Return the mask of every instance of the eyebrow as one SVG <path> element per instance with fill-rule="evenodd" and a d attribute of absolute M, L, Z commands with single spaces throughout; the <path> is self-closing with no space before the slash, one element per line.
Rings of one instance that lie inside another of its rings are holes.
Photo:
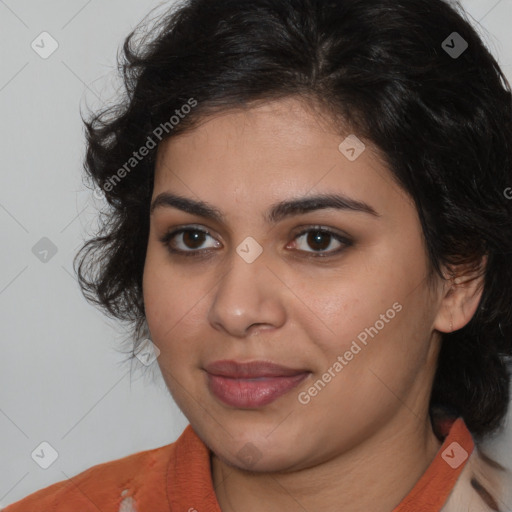
<path fill-rule="evenodd" d="M 264 217 L 267 223 L 274 224 L 288 217 L 296 215 L 324 209 L 333 209 L 365 213 L 375 217 L 381 217 L 373 207 L 364 202 L 350 198 L 344 195 L 336 194 L 321 194 L 313 196 L 306 196 L 299 198 L 287 200 L 272 205 L 267 213 Z M 225 215 L 217 208 L 206 202 L 177 195 L 167 192 L 158 195 L 153 201 L 150 208 L 151 215 L 158 208 L 166 207 L 175 208 L 188 213 L 210 219 L 222 224 L 225 220 Z"/>

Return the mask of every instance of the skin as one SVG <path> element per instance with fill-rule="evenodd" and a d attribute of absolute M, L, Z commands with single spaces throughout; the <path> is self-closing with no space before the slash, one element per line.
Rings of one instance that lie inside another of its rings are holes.
<path fill-rule="evenodd" d="M 146 315 L 153 342 L 160 349 L 159 364 L 170 392 L 200 438 L 212 449 L 212 479 L 222 511 L 339 511 L 342 503 L 344 512 L 390 512 L 415 485 L 442 445 L 432 432 L 427 410 L 441 333 L 462 328 L 472 317 L 480 299 L 479 280 L 453 285 L 437 276 L 434 288 L 427 285 L 427 259 L 420 222 L 412 199 L 398 186 L 370 143 L 356 161 L 349 161 L 337 148 L 346 137 L 326 121 L 327 117 L 294 97 L 213 115 L 191 131 L 164 141 L 158 149 L 153 199 L 165 191 L 209 203 L 225 214 L 222 223 L 163 205 L 152 212 L 143 284 Z M 223 358 L 244 361 L 265 360 L 311 372 L 307 379 L 291 391 L 259 409 L 239 409 L 223 404 L 209 390 L 204 365 Z M 320 193 L 341 193 L 370 205 L 380 216 L 348 210 L 324 209 L 298 214 L 269 225 L 263 216 L 274 202 Z M 349 348 L 360 332 L 373 325 L 396 301 L 403 307 L 306 406 L 299 402 L 298 394 L 309 389 Z M 193 239 L 178 235 L 168 243 L 181 250 L 211 250 L 208 257 L 188 257 L 171 254 L 160 240 L 170 229 L 191 225 L 210 232 L 194 245 Z M 340 253 L 324 258 L 313 256 L 319 252 L 333 252 L 344 245 L 326 234 L 318 246 L 305 235 L 297 239 L 300 229 L 317 226 L 346 235 L 354 241 Z M 241 258 L 235 248 L 250 235 L 264 250 L 252 264 Z M 249 442 L 256 447 L 256 463 L 238 458 L 237 453 Z"/>

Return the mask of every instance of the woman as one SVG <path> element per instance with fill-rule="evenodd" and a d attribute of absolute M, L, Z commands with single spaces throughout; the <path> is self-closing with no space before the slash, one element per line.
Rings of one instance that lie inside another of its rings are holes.
<path fill-rule="evenodd" d="M 151 360 L 153 350 L 168 388 L 190 424 L 175 443 L 103 464 L 35 493 L 7 508 L 4 512 L 39 511 L 297 511 L 456 511 L 511 510 L 505 494 L 506 470 L 480 451 L 479 444 L 502 425 L 509 401 L 507 359 L 511 356 L 512 204 L 506 190 L 512 186 L 512 98 L 509 85 L 496 62 L 459 10 L 440 0 L 221 0 L 188 0 L 161 19 L 135 50 L 131 33 L 124 45 L 125 102 L 88 120 L 87 170 L 95 185 L 101 188 L 110 206 L 100 235 L 87 243 L 77 257 L 77 271 L 86 297 L 119 319 L 133 322 L 134 356 Z"/>

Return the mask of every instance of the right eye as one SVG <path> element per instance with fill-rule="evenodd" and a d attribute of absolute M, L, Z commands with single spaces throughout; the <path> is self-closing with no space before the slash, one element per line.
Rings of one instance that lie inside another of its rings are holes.
<path fill-rule="evenodd" d="M 210 252 L 210 249 L 221 247 L 220 243 L 216 241 L 209 247 L 200 249 L 205 242 L 205 240 L 209 237 L 213 239 L 209 232 L 202 229 L 191 227 L 186 227 L 170 231 L 164 235 L 160 239 L 161 242 L 171 253 L 186 256 L 194 256 Z"/>

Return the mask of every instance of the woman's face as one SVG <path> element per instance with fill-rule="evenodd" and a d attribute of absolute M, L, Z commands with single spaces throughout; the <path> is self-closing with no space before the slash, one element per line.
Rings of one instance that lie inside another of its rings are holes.
<path fill-rule="evenodd" d="M 198 434 L 219 458 L 238 467 L 266 471 L 299 469 L 324 461 L 376 435 L 412 425 L 413 430 L 425 421 L 440 336 L 434 332 L 441 299 L 426 286 L 427 261 L 418 214 L 411 199 L 393 181 L 390 173 L 378 160 L 369 145 L 362 152 L 349 140 L 338 149 L 348 134 L 341 136 L 296 99 L 285 99 L 245 111 L 231 111 L 212 118 L 194 130 L 161 143 L 156 164 L 150 231 L 144 275 L 144 301 L 152 340 L 161 352 L 158 361 L 170 392 Z M 219 361 L 274 363 L 290 371 L 264 366 L 212 365 Z M 309 199 L 320 196 L 342 196 L 337 205 Z M 183 228 L 188 229 L 162 241 L 167 233 Z M 170 195 L 187 199 L 178 204 Z"/>

